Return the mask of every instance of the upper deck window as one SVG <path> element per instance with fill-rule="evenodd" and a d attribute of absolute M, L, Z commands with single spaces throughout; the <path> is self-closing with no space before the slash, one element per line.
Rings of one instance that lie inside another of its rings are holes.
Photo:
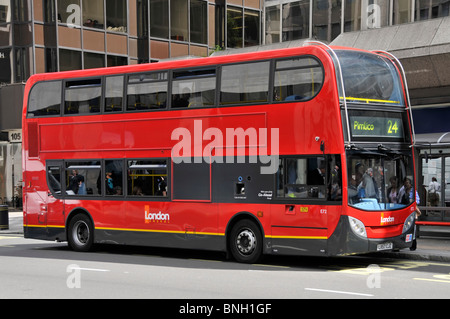
<path fill-rule="evenodd" d="M 167 72 L 156 72 L 150 73 L 133 75 L 129 76 L 127 92 L 128 97 L 127 108 L 128 111 L 137 110 L 141 110 L 162 109 L 166 108 L 167 102 L 168 80 Z"/>
<path fill-rule="evenodd" d="M 269 75 L 270 61 L 265 61 L 263 62 L 258 62 L 244 63 L 232 65 L 226 65 L 222 67 L 220 103 L 222 105 L 252 103 L 263 103 L 268 101 Z"/>
<path fill-rule="evenodd" d="M 182 71 L 177 71 L 173 72 L 172 83 L 172 108 L 215 106 L 216 72 L 216 68 L 213 69 L 206 69 Z"/>
<path fill-rule="evenodd" d="M 276 67 L 274 79 L 274 101 L 303 101 L 308 100 L 317 94 L 322 86 L 324 78 L 323 70 L 320 64 L 317 60 L 310 57 L 296 57 L 296 58 L 281 60 L 276 62 Z"/>
<path fill-rule="evenodd" d="M 64 114 L 79 114 L 100 113 L 100 107 L 102 91 L 101 79 L 89 79 L 85 80 L 66 81 L 65 85 L 65 93 Z"/>
<path fill-rule="evenodd" d="M 60 115 L 61 97 L 61 81 L 53 81 L 51 82 L 40 82 L 35 85 L 32 89 L 30 94 L 28 106 L 28 117 L 37 116 L 41 116 Z"/>
<path fill-rule="evenodd" d="M 347 102 L 373 104 L 379 104 L 395 106 L 404 106 L 404 95 L 398 70 L 390 60 L 384 57 L 366 52 L 341 50 L 337 50 L 336 53 L 339 59 L 343 75 L 345 91 L 345 95 Z"/>

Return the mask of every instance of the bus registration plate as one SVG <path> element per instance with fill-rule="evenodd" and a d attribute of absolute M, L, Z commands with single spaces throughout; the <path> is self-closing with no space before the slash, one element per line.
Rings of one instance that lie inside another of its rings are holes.
<path fill-rule="evenodd" d="M 388 242 L 386 243 L 378 244 L 377 247 L 377 251 L 388 250 L 394 249 L 393 248 L 393 244 L 392 242 Z"/>

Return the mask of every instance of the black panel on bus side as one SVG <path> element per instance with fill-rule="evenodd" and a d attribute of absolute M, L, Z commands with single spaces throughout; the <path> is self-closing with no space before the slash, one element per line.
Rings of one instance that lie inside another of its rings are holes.
<path fill-rule="evenodd" d="M 178 158 L 173 160 L 173 200 L 210 200 L 210 164 L 205 162 L 202 158 L 197 159 L 198 164 L 194 158 Z"/>
<path fill-rule="evenodd" d="M 239 163 L 237 158 L 226 157 L 222 159 L 223 163 L 212 162 L 212 182 L 213 202 L 226 203 L 269 203 L 274 195 L 273 190 L 274 177 L 273 174 L 261 174 L 261 166 L 266 166 L 255 159 L 257 158 L 251 158 L 255 162 L 250 162 L 249 157 L 241 157 Z"/>

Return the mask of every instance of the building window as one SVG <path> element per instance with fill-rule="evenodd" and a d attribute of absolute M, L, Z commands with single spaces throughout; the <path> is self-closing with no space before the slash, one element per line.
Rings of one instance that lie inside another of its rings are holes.
<path fill-rule="evenodd" d="M 4 49 L 0 49 L 0 83 L 3 84 L 7 84 L 12 83 L 12 70 L 11 66 L 13 65 L 11 59 L 11 49 L 9 48 L 2 48 Z"/>
<path fill-rule="evenodd" d="M 276 6 L 266 7 L 265 28 L 265 35 L 266 33 L 265 42 L 267 44 L 276 43 L 280 42 L 281 37 L 280 36 L 280 7 L 281 6 L 277 5 Z"/>
<path fill-rule="evenodd" d="M 450 1 L 446 0 L 432 0 L 434 1 L 426 0 L 415 0 L 415 21 L 424 20 L 442 17 L 449 15 L 450 5 Z"/>
<path fill-rule="evenodd" d="M 314 0 L 313 5 L 313 9 L 312 24 L 313 38 L 315 38 L 329 42 L 333 41 L 341 32 L 341 13 L 342 1 Z"/>
<path fill-rule="evenodd" d="M 71 25 L 80 26 L 81 22 L 81 11 L 80 0 L 58 0 L 58 22 Z"/>
<path fill-rule="evenodd" d="M 82 69 L 81 58 L 81 52 L 79 51 L 75 51 L 64 49 L 60 49 L 59 51 L 60 71 L 62 71 L 77 70 Z"/>
<path fill-rule="evenodd" d="M 187 41 L 189 40 L 188 35 L 188 0 L 171 0 L 170 7 L 171 34 L 171 40 Z"/>
<path fill-rule="evenodd" d="M 227 48 L 241 48 L 243 45 L 242 36 L 243 21 L 242 16 L 243 18 L 243 13 L 241 8 L 227 7 Z"/>
<path fill-rule="evenodd" d="M 288 3 L 282 5 L 282 37 L 283 41 L 288 41 L 306 38 L 310 37 L 309 36 L 309 10 L 310 12 L 309 0 L 304 0 L 300 1 Z"/>
<path fill-rule="evenodd" d="M 10 11 L 11 6 L 6 4 L 0 4 L 0 23 L 7 23 L 11 22 L 11 9 Z"/>
<path fill-rule="evenodd" d="M 30 59 L 32 55 L 32 48 L 16 48 L 15 51 L 16 58 L 15 69 L 15 82 L 17 83 L 24 82 L 28 79 L 31 74 L 30 73 Z"/>
<path fill-rule="evenodd" d="M 55 48 L 45 48 L 45 71 L 48 72 L 56 72 L 58 71 L 57 56 L 57 49 Z"/>
<path fill-rule="evenodd" d="M 107 67 L 120 66 L 127 65 L 128 63 L 128 59 L 127 57 L 121 56 L 107 55 Z"/>
<path fill-rule="evenodd" d="M 87 52 L 85 52 L 84 55 L 84 69 L 97 68 L 105 67 L 105 58 L 104 54 L 99 54 Z"/>
<path fill-rule="evenodd" d="M 412 12 L 412 4 L 411 0 L 395 0 L 397 1 L 393 1 L 393 5 L 392 22 L 394 25 L 411 22 Z"/>
<path fill-rule="evenodd" d="M 260 14 L 258 11 L 244 9 L 244 47 L 259 45 L 260 41 Z"/>
<path fill-rule="evenodd" d="M 56 20 L 56 11 L 55 0 L 43 0 L 43 8 L 44 22 L 50 23 L 54 23 Z"/>
<path fill-rule="evenodd" d="M 95 28 L 104 29 L 104 4 L 103 0 L 83 0 L 83 26 Z M 110 1 L 108 0 L 107 3 Z"/>
<path fill-rule="evenodd" d="M 127 0 L 106 0 L 106 5 L 107 29 L 107 30 L 115 32 L 127 32 Z"/>
<path fill-rule="evenodd" d="M 207 44 L 207 2 L 202 0 L 190 0 L 190 42 L 205 44 Z"/>
<path fill-rule="evenodd" d="M 150 33 L 151 37 L 154 37 L 168 39 L 169 37 L 169 0 L 150 0 Z"/>

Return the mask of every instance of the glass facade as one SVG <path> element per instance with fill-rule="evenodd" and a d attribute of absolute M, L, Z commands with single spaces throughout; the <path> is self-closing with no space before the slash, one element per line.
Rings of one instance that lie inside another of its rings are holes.
<path fill-rule="evenodd" d="M 181 55 L 207 56 L 213 49 L 240 48 L 310 38 L 331 42 L 341 33 L 384 27 L 448 16 L 450 12 L 450 0 L 266 0 L 262 2 L 253 0 L 58 0 L 0 0 L 0 63 L 2 67 L 0 84 L 22 83 L 32 74 L 37 73 L 150 62 Z"/>
<path fill-rule="evenodd" d="M 265 16 L 263 20 L 265 36 L 263 38 L 265 44 L 301 39 L 312 38 L 328 42 L 332 41 L 343 32 L 366 30 L 448 16 L 450 15 L 450 0 L 296 0 L 292 1 L 280 0 L 264 0 L 264 12 Z"/>

